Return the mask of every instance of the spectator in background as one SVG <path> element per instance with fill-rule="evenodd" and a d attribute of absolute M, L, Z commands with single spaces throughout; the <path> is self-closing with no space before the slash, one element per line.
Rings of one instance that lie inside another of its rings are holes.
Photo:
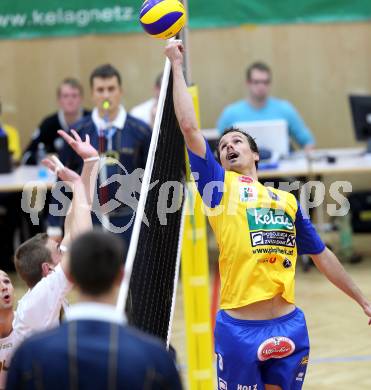
<path fill-rule="evenodd" d="M 163 74 L 161 72 L 156 78 L 154 88 L 154 96 L 148 100 L 132 108 L 130 112 L 131 115 L 141 120 L 147 124 L 152 128 L 153 128 L 157 107 L 161 86 Z"/>
<path fill-rule="evenodd" d="M 33 165 L 38 163 L 37 153 L 40 144 L 44 145 L 45 153 L 54 153 L 58 154 L 65 143 L 58 134 L 57 131 L 61 129 L 65 131 L 69 131 L 70 127 L 84 116 L 90 114 L 90 111 L 82 108 L 83 92 L 83 88 L 80 82 L 74 78 L 65 78 L 57 88 L 57 100 L 59 108 L 57 112 L 43 119 L 41 123 L 34 133 L 31 141 L 24 153 L 22 161 L 26 164 Z"/>
<path fill-rule="evenodd" d="M 160 389 L 177 390 L 182 388 L 179 376 L 173 360 L 160 342 L 125 325 L 124 313 L 118 312 L 115 306 L 123 274 L 123 260 L 126 256 L 122 241 L 110 234 L 101 232 L 91 232 L 83 235 L 72 244 L 69 263 L 69 279 L 75 283 L 78 293 L 78 302 L 66 312 L 67 321 L 59 328 L 34 336 L 24 342 L 15 353 L 9 371 L 6 389 L 83 389 Z"/>
<path fill-rule="evenodd" d="M 20 194 L 16 192 L 4 192 L 0 194 L 0 237 L 1 259 L 1 267 L 6 271 L 14 270 L 14 267 L 12 259 L 14 251 L 14 237 L 16 230 L 20 225 L 21 216 L 20 205 Z M 8 150 L 11 155 L 11 160 L 8 155 L 8 154 L 1 157 L 1 162 L 0 173 L 8 173 L 11 166 L 10 159 L 14 164 L 19 162 L 21 155 L 21 148 L 18 130 L 14 127 L 4 123 L 0 120 L 0 137 L 5 137 L 7 140 Z M 2 105 L 0 100 L 0 118 L 2 117 Z M 6 153 L 5 144 L 4 142 L 4 149 L 0 153 Z"/>
<path fill-rule="evenodd" d="M 94 208 L 96 212 L 93 217 L 94 223 L 98 225 L 103 224 L 105 228 L 121 235 L 128 245 L 130 240 L 134 215 L 132 205 L 124 204 L 123 197 L 133 201 L 132 192 L 137 193 L 140 188 L 139 176 L 128 176 L 138 168 L 144 169 L 151 138 L 151 129 L 146 124 L 127 113 L 122 103 L 123 94 L 121 76 L 117 69 L 108 63 L 95 68 L 90 76 L 90 84 L 94 108 L 92 114 L 81 119 L 74 127 L 83 139 L 88 135 L 92 144 L 99 152 L 102 162 L 102 168 L 100 172 L 98 191 L 100 207 L 96 203 Z M 80 171 L 83 161 L 66 146 L 61 153 L 62 162 L 75 171 Z M 49 220 L 48 235 L 53 235 L 57 241 L 62 233 L 60 227 L 62 226 L 60 218 L 50 215 Z M 116 180 L 123 179 L 122 183 Z M 59 228 L 59 236 L 56 234 Z"/>
<path fill-rule="evenodd" d="M 20 143 L 19 134 L 18 130 L 14 127 L 8 124 L 3 123 L 0 119 L 0 137 L 1 136 L 6 136 L 8 140 L 8 147 L 10 154 L 11 152 L 13 162 L 18 163 L 20 159 L 21 155 L 21 148 Z M 0 100 L 0 117 L 1 119 L 2 113 L 2 103 Z"/>
<path fill-rule="evenodd" d="M 241 122 L 258 121 L 275 120 L 284 119 L 287 123 L 290 137 L 297 145 L 307 151 L 311 151 L 314 147 L 315 141 L 313 135 L 300 116 L 294 107 L 290 102 L 270 96 L 270 88 L 272 76 L 270 68 L 265 64 L 261 62 L 256 62 L 249 66 L 246 73 L 246 78 L 248 94 L 246 98 L 231 104 L 224 109 L 218 120 L 217 125 L 218 130 L 222 133 L 227 128 Z"/>

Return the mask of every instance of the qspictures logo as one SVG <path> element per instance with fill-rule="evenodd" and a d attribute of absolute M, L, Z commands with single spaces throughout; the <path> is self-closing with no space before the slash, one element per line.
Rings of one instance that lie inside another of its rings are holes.
<path fill-rule="evenodd" d="M 252 247 L 271 245 L 276 246 L 291 247 L 295 247 L 296 243 L 294 228 L 294 223 L 291 217 L 285 212 L 281 210 L 262 208 L 258 208 L 254 209 L 246 209 L 248 223 L 250 232 L 250 238 Z"/>

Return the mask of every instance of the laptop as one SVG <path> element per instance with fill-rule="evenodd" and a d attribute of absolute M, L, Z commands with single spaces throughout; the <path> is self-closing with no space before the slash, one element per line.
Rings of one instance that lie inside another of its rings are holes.
<path fill-rule="evenodd" d="M 234 124 L 234 127 L 238 128 L 246 132 L 254 138 L 257 144 L 259 149 L 265 149 L 270 151 L 280 159 L 288 156 L 290 151 L 290 141 L 287 121 L 283 120 L 266 120 L 264 121 L 238 122 Z"/>

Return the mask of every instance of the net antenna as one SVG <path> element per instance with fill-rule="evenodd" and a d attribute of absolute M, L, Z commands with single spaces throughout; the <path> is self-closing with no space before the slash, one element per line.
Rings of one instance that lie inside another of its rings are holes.
<path fill-rule="evenodd" d="M 116 308 L 120 313 L 126 309 L 129 324 L 164 340 L 169 346 L 170 327 L 174 310 L 180 255 L 183 222 L 185 166 L 184 151 L 184 141 L 177 122 L 173 105 L 171 63 L 166 59 L 163 74 L 161 87 L 144 176 L 143 176 L 140 196 L 124 270 L 124 276 L 120 289 Z M 163 184 L 174 183 L 173 191 L 168 195 L 179 205 L 179 209 L 174 213 L 167 215 L 167 224 L 163 225 L 158 216 L 159 208 L 162 204 L 165 209 L 169 202 L 169 197 L 161 200 Z M 149 227 L 142 223 L 146 215 L 149 222 Z M 152 188 L 150 184 L 158 181 L 156 187 Z"/>
<path fill-rule="evenodd" d="M 187 83 L 188 87 L 192 82 L 192 78 L 190 62 L 190 54 L 188 49 L 189 31 L 189 16 L 188 16 L 186 24 L 181 31 L 179 35 L 180 35 L 180 39 L 182 40 L 184 48 L 186 49 L 183 54 L 184 56 L 184 63 L 183 67 L 185 79 Z M 181 0 L 184 6 L 186 13 L 186 15 L 189 15 L 189 13 L 188 0 Z"/>

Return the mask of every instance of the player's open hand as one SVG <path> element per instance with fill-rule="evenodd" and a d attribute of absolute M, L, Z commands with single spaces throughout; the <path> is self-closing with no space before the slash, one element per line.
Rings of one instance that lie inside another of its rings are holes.
<path fill-rule="evenodd" d="M 87 134 L 84 142 L 79 135 L 75 130 L 71 130 L 72 136 L 68 134 L 62 130 L 58 130 L 58 133 L 70 146 L 82 159 L 85 159 L 98 156 L 98 152 L 90 143 L 90 138 L 88 134 Z"/>
<path fill-rule="evenodd" d="M 52 156 L 42 160 L 42 164 L 48 168 L 53 172 L 63 181 L 67 183 L 71 183 L 73 184 L 81 181 L 81 177 L 75 172 L 68 168 L 64 166 L 56 156 Z"/>
<path fill-rule="evenodd" d="M 182 64 L 183 62 L 183 57 L 184 47 L 181 40 L 174 40 L 169 42 L 166 46 L 165 50 L 165 54 L 169 59 L 172 64 L 176 63 L 178 64 Z"/>

